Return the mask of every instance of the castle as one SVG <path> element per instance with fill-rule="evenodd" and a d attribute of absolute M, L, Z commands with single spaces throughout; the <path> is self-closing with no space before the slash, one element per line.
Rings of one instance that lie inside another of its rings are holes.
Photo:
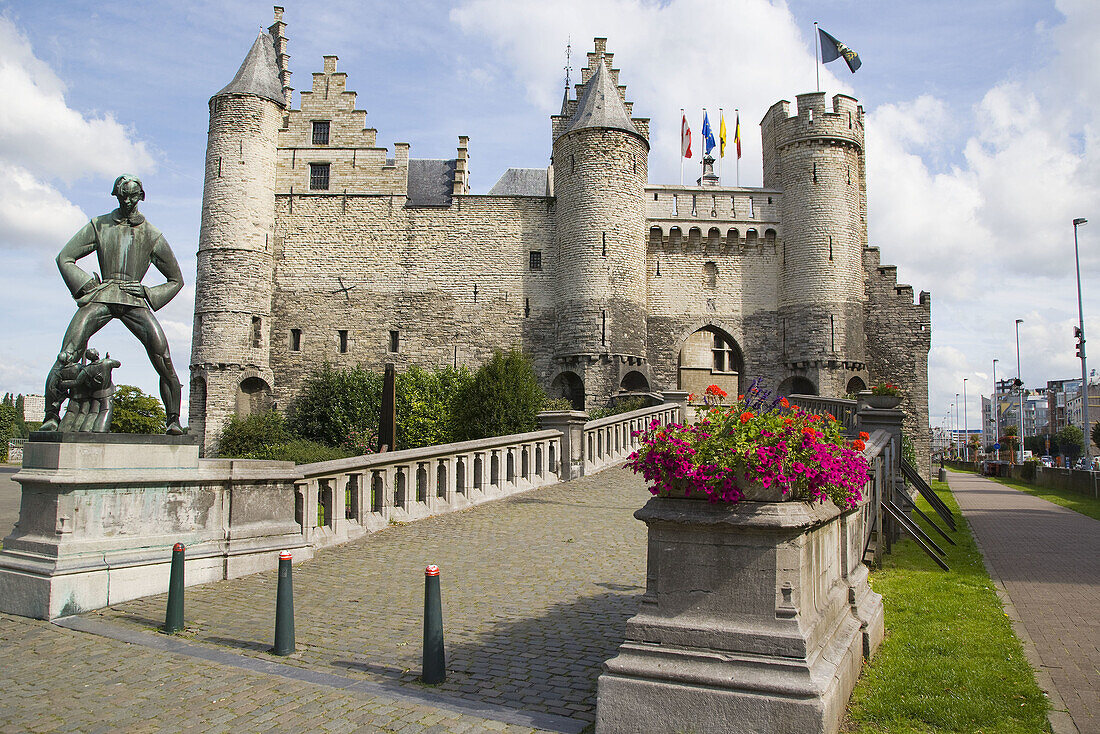
<path fill-rule="evenodd" d="M 883 380 L 903 387 L 908 431 L 920 456 L 928 456 L 927 357 L 930 344 L 930 296 L 922 291 L 918 301 L 867 241 L 863 109 L 851 96 L 811 93 L 774 104 L 762 119 L 763 188 L 725 187 L 709 171 L 693 186 L 648 184 L 649 119 L 635 117 L 604 39 L 598 37 L 574 92 L 551 119 L 552 160 L 546 169 L 509 169 L 486 195 L 470 193 L 468 138 L 459 136 L 454 159 L 412 159 L 407 142 L 380 148 L 334 56 L 327 56 L 294 110 L 282 9 L 276 7 L 274 24 L 257 38 L 233 80 L 212 98 L 198 257 L 190 389 L 190 425 L 209 449 L 230 415 L 290 405 L 308 374 L 319 365 L 479 365 L 497 348 L 519 347 L 532 356 L 541 382 L 551 396 L 569 398 L 578 409 L 606 404 L 612 396 L 719 385 L 732 395 L 758 377 L 769 390 L 840 397 Z"/>

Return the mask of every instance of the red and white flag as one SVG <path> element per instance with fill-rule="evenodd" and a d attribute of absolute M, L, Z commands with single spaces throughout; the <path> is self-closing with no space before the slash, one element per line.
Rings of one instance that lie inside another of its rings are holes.
<path fill-rule="evenodd" d="M 682 111 L 681 153 L 683 158 L 692 158 L 691 143 L 691 132 L 685 116 Z"/>

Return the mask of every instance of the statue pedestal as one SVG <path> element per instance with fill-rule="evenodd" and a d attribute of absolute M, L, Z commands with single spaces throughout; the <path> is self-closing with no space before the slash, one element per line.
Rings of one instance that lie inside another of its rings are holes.
<path fill-rule="evenodd" d="M 198 459 L 198 437 L 115 434 L 33 433 L 25 445 L 23 469 L 12 478 L 22 485 L 20 518 L 0 549 L 0 611 L 43 619 L 74 614 L 167 590 L 172 545 L 180 541 L 186 546 L 186 582 L 190 585 L 276 568 L 280 549 L 295 549 L 295 561 L 311 556 L 295 518 L 294 481 L 301 478 L 291 462 Z"/>

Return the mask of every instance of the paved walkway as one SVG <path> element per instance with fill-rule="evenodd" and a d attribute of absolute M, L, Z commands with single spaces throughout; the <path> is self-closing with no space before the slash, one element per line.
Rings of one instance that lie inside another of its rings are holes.
<path fill-rule="evenodd" d="M 92 636 L 40 622 L 0 615 L 0 651 L 4 655 L 5 689 L 0 699 L 0 731 L 127 730 L 249 731 L 268 728 L 421 732 L 580 730 L 595 718 L 595 683 L 603 661 L 614 655 L 645 584 L 645 526 L 631 516 L 650 496 L 641 482 L 625 469 L 611 468 L 595 476 L 530 492 L 463 512 L 396 526 L 321 553 L 294 569 L 297 654 L 275 659 L 265 651 L 272 645 L 276 578 L 273 572 L 187 589 L 185 645 L 154 631 L 164 617 L 165 596 L 137 600 L 79 618 L 77 624 L 115 637 Z M 423 569 L 428 563 L 440 564 L 448 675 L 444 685 L 428 688 L 417 683 L 422 651 Z M 31 695 L 48 688 L 53 696 Z"/>
<path fill-rule="evenodd" d="M 1048 673 L 1081 734 L 1100 734 L 1100 522 L 1088 517 L 976 475 L 951 472 L 948 482 L 980 545 L 989 571 L 1006 591 L 1036 649 L 1041 667 Z"/>

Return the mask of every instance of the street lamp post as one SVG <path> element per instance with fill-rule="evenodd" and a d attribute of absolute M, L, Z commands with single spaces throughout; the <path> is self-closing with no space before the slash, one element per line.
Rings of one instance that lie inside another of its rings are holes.
<path fill-rule="evenodd" d="M 1024 391 L 1020 365 L 1019 336 L 1019 325 L 1024 321 L 1021 319 L 1015 319 L 1016 339 L 1016 348 L 1018 381 L 1019 383 L 1018 388 L 1020 392 L 1018 423 L 1018 459 L 1020 464 L 1023 464 L 1023 448 L 1024 430 L 1023 432 Z"/>
<path fill-rule="evenodd" d="M 955 429 L 956 451 L 956 457 L 960 459 L 962 458 L 961 444 L 959 432 L 960 423 L 959 418 L 959 410 L 960 394 L 956 393 L 956 400 L 954 405 L 955 411 Z"/>
<path fill-rule="evenodd" d="M 993 390 L 991 404 L 991 408 L 993 412 L 995 433 L 995 438 L 994 445 L 998 447 L 1000 442 L 999 435 L 999 403 L 997 395 L 996 365 L 998 361 L 995 357 L 993 360 Z M 997 460 L 1000 460 L 999 447 L 996 455 Z"/>
<path fill-rule="evenodd" d="M 966 443 L 964 445 L 964 451 L 965 461 L 969 461 L 969 437 L 967 411 L 966 390 L 966 383 L 969 378 L 964 378 L 963 383 L 963 405 L 964 427 L 964 439 Z"/>
<path fill-rule="evenodd" d="M 1085 334 L 1084 330 L 1082 296 L 1078 246 L 1078 226 L 1087 222 L 1085 218 L 1075 218 L 1073 221 L 1078 303 L 1079 307 L 1079 354 L 1081 362 L 1082 376 L 1082 422 L 1084 457 L 1087 461 L 1089 455 L 1090 437 L 1088 412 L 1089 406 L 1089 391 L 1087 378 L 1086 363 Z"/>

